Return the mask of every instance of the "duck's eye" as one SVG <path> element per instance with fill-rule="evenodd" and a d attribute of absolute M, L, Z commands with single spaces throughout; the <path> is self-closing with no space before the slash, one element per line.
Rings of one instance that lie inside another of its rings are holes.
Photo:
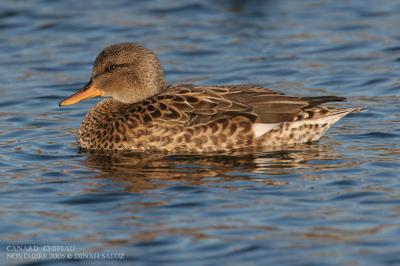
<path fill-rule="evenodd" d="M 106 72 L 110 73 L 111 72 L 118 68 L 118 65 L 111 65 L 106 68 Z"/>

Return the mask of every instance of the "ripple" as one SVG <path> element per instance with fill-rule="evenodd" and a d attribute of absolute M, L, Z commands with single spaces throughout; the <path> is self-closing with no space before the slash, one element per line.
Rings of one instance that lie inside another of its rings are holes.
<path fill-rule="evenodd" d="M 400 136 L 397 134 L 386 132 L 370 132 L 359 136 L 370 138 L 372 137 L 375 138 L 396 138 Z"/>
<path fill-rule="evenodd" d="M 327 48 L 317 50 L 309 52 L 310 54 L 329 53 L 333 53 L 345 51 L 350 50 L 358 49 L 362 48 L 366 46 L 366 44 L 362 42 L 358 43 L 353 43 L 342 45 L 337 45 Z"/>
<path fill-rule="evenodd" d="M 60 203 L 65 204 L 80 205 L 95 204 L 101 204 L 110 202 L 114 202 L 120 200 L 125 196 L 123 193 L 95 193 L 97 194 L 84 195 L 80 195 L 71 197 L 62 201 L 60 201 Z"/>
<path fill-rule="evenodd" d="M 358 192 L 354 193 L 349 193 L 343 194 L 333 198 L 332 200 L 346 200 L 358 198 L 369 197 L 377 196 L 381 195 L 380 193 L 372 192 Z"/>
<path fill-rule="evenodd" d="M 0 72 L 0 214 L 0 256 L 6 258 L 6 246 L 23 243 L 50 245 L 74 245 L 79 253 L 126 253 L 126 260 L 73 260 L 81 264 L 186 265 L 188 261 L 196 265 L 369 265 L 398 263 L 400 229 L 398 224 L 400 189 L 398 181 L 400 167 L 399 158 L 399 47 L 398 18 L 400 7 L 395 1 L 384 0 L 373 6 L 362 0 L 344 1 L 161 1 L 107 1 L 100 4 L 95 1 L 2 1 L 0 13 L 0 50 L 2 57 Z M 290 95 L 336 95 L 349 98 L 343 106 L 364 107 L 367 111 L 350 115 L 333 126 L 318 143 L 277 152 L 243 152 L 213 155 L 111 154 L 81 153 L 75 143 L 76 131 L 87 110 L 96 103 L 97 98 L 60 110 L 57 102 L 84 85 L 90 75 L 92 62 L 100 49 L 109 44 L 127 41 L 140 42 L 154 50 L 162 62 L 168 83 L 189 82 L 206 85 L 250 83 L 264 85 Z M 16 265 L 66 265 L 72 260 L 4 261 Z"/>
<path fill-rule="evenodd" d="M 395 53 L 400 52 L 400 46 L 394 46 L 392 47 L 386 48 L 382 51 L 389 52 L 397 52 Z"/>

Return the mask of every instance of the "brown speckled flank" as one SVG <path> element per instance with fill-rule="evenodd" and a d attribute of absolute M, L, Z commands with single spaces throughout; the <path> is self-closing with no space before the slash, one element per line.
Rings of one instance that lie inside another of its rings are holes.
<path fill-rule="evenodd" d="M 162 151 L 176 153 L 222 152 L 249 148 L 266 149 L 274 149 L 284 146 L 317 141 L 330 126 L 349 113 L 361 110 L 357 108 L 340 108 L 319 106 L 325 102 L 344 101 L 344 98 L 332 96 L 306 97 L 288 96 L 268 89 L 250 85 L 226 86 L 198 86 L 187 84 L 165 86 L 161 65 L 155 55 L 149 50 L 135 43 L 112 45 L 100 53 L 95 62 L 90 82 L 76 94 L 60 102 L 60 105 L 70 105 L 85 99 L 101 95 L 111 97 L 100 102 L 90 110 L 84 119 L 77 134 L 77 140 L 80 147 L 89 150 L 125 150 L 147 152 Z"/>

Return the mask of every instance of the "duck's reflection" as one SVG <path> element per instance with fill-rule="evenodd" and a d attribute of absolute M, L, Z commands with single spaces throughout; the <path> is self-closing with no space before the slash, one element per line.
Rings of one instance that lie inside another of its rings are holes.
<path fill-rule="evenodd" d="M 169 215 L 176 212 L 207 205 L 202 202 L 204 193 L 195 192 L 214 188 L 230 190 L 234 193 L 243 185 L 248 186 L 253 183 L 258 186 L 283 186 L 278 189 L 286 189 L 291 180 L 299 178 L 325 178 L 318 171 L 334 170 L 340 168 L 348 168 L 350 163 L 355 160 L 347 160 L 333 148 L 335 143 L 329 142 L 329 144 L 322 144 L 304 145 L 282 151 L 258 152 L 239 152 L 231 154 L 209 155 L 172 155 L 150 154 L 101 154 L 87 153 L 85 163 L 90 168 L 96 169 L 100 173 L 95 177 L 104 180 L 110 180 L 125 191 L 142 195 L 137 197 L 132 197 L 131 204 L 121 204 L 121 208 L 128 216 L 116 222 L 134 229 L 128 238 L 109 241 L 104 242 L 102 248 L 107 249 L 121 245 L 157 245 L 157 239 L 181 236 L 199 239 L 205 238 L 230 241 L 234 240 L 241 241 L 246 240 L 246 235 L 233 236 L 228 233 L 244 229 L 266 239 L 279 238 L 284 234 L 279 226 L 272 222 L 261 226 L 250 222 L 244 222 L 240 219 L 234 222 L 220 221 L 216 224 L 210 225 L 194 218 L 188 226 L 184 224 L 178 227 L 171 223 L 171 217 L 179 216 L 182 220 L 180 214 Z M 216 205 L 209 209 L 205 216 L 212 215 L 223 210 L 227 211 L 238 212 L 249 207 L 239 200 L 225 203 L 211 200 Z M 183 199 L 181 194 L 175 197 L 175 193 L 184 194 Z M 204 198 L 205 203 L 211 199 Z M 148 216 L 152 222 L 149 224 Z M 191 200 L 192 195 L 195 199 Z"/>
<path fill-rule="evenodd" d="M 122 153 L 116 154 L 105 154 L 87 153 L 85 163 L 88 167 L 100 170 L 99 178 L 104 178 L 125 184 L 125 190 L 132 192 L 138 192 L 149 189 L 154 189 L 173 184 L 202 186 L 213 184 L 239 180 L 251 180 L 265 183 L 269 185 L 283 185 L 287 183 L 283 175 L 294 174 L 300 174 L 304 176 L 317 175 L 320 170 L 331 170 L 348 166 L 347 160 L 343 159 L 341 154 L 335 151 L 331 145 L 315 144 L 313 145 L 302 145 L 295 148 L 282 151 L 260 152 L 238 152 L 230 154 L 208 155 L 174 155 Z"/>

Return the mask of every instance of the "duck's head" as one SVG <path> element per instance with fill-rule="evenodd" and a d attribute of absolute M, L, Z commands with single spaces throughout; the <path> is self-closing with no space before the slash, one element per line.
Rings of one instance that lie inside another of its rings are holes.
<path fill-rule="evenodd" d="M 163 72 L 160 62 L 153 52 L 136 43 L 122 43 L 109 46 L 102 50 L 95 60 L 90 81 L 82 88 L 78 92 L 59 102 L 59 106 L 71 105 L 79 102 L 83 100 L 99 96 L 111 97 L 117 101 L 124 103 L 135 103 L 157 94 L 163 90 L 165 86 Z"/>

